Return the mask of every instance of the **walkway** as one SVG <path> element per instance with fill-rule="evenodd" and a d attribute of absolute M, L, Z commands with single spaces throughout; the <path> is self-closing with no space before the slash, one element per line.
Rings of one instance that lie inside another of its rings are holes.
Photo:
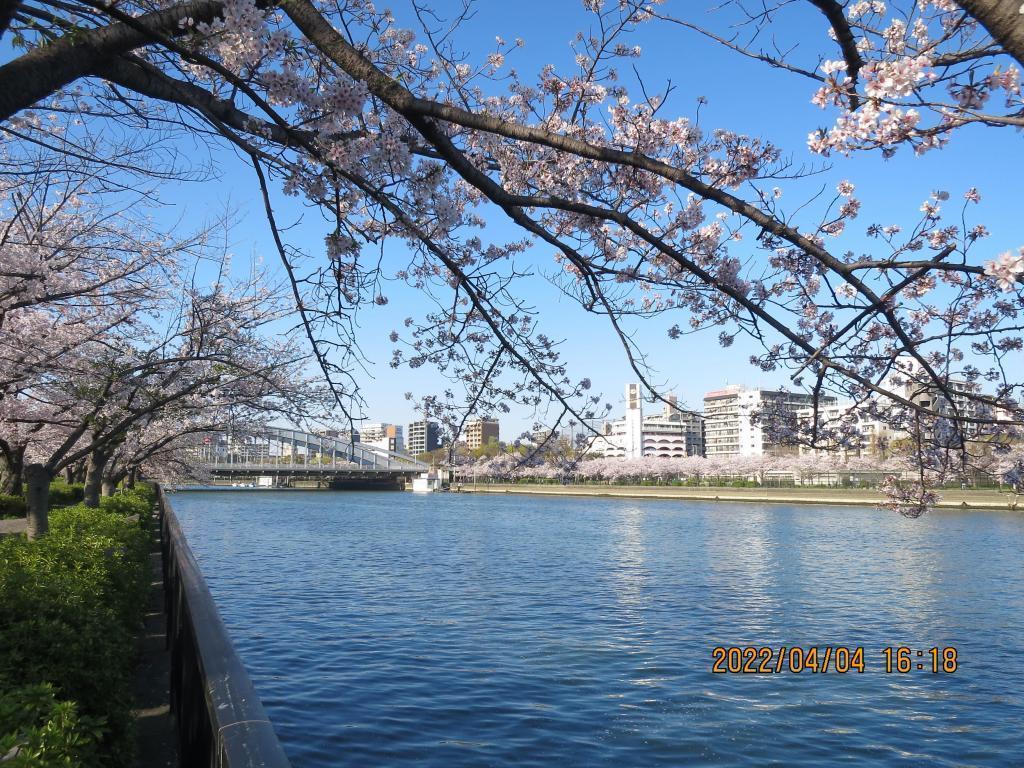
<path fill-rule="evenodd" d="M 134 688 L 136 706 L 135 713 L 138 747 L 136 768 L 177 768 L 178 764 L 176 735 L 170 709 L 170 652 L 165 648 L 166 619 L 164 609 L 164 594 L 159 533 L 159 528 L 154 533 L 150 557 L 151 581 L 144 626 L 140 639 L 140 659 L 135 673 Z"/>
<path fill-rule="evenodd" d="M 11 519 L 0 519 L 0 536 L 4 535 L 8 535 L 25 532 L 27 529 L 27 520 L 24 518 L 13 518 Z"/>

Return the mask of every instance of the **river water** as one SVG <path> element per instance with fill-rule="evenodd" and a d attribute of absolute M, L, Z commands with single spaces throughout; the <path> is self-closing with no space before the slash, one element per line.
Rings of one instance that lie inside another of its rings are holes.
<path fill-rule="evenodd" d="M 171 498 L 226 624 L 290 758 L 296 766 L 631 766 L 862 765 L 1009 766 L 1024 762 L 1024 516 L 996 512 L 936 513 L 915 521 L 867 508 L 443 494 L 215 491 L 177 493 Z M 864 647 L 865 673 L 712 674 L 714 646 Z M 911 647 L 912 672 L 886 674 L 883 647 Z M 933 674 L 927 648 L 957 648 L 956 672 Z"/>

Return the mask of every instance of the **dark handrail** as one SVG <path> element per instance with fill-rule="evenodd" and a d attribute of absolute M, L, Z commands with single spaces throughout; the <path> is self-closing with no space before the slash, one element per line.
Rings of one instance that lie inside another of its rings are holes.
<path fill-rule="evenodd" d="M 178 731 L 180 765 L 187 768 L 208 766 L 212 768 L 291 768 L 289 763 L 246 671 L 236 653 L 207 586 L 162 486 L 158 490 L 168 646 L 171 651 L 171 705 Z"/>

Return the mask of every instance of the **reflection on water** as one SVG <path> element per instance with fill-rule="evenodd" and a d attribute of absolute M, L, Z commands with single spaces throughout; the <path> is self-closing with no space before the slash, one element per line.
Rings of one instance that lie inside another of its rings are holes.
<path fill-rule="evenodd" d="M 722 600 L 721 610 L 740 618 L 740 624 L 729 627 L 729 634 L 715 639 L 714 645 L 740 644 L 745 645 L 771 642 L 772 638 L 765 636 L 770 628 L 770 617 L 785 609 L 777 583 L 778 570 L 774 566 L 775 553 L 770 541 L 777 536 L 776 523 L 767 507 L 755 506 L 744 514 L 735 514 L 740 510 L 730 509 L 719 525 L 711 525 L 707 532 L 710 575 L 712 579 L 713 592 Z"/>
<path fill-rule="evenodd" d="M 1017 765 L 1024 754 L 1024 700 L 1016 682 L 1024 672 L 1024 519 L 1007 513 L 941 513 L 915 521 L 868 509 L 613 500 L 443 495 L 213 492 L 176 494 L 174 503 L 243 659 L 296 766 L 663 765 L 757 765 L 774 760 L 786 765 Z M 713 645 L 864 645 L 866 674 L 717 675 L 709 673 Z M 903 644 L 918 649 L 956 645 L 961 667 L 955 675 L 884 674 L 881 647 Z"/>
<path fill-rule="evenodd" d="M 612 576 L 616 584 L 616 593 L 619 603 L 624 610 L 632 611 L 637 620 L 642 620 L 642 614 L 638 611 L 646 606 L 646 594 L 644 589 L 649 575 L 645 568 L 644 511 L 640 506 L 628 506 L 616 515 L 610 531 L 610 544 L 616 562 Z"/>

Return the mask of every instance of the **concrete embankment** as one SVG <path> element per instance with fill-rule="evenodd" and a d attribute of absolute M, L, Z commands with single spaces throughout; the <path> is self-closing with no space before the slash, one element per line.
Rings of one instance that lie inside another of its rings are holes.
<path fill-rule="evenodd" d="M 750 488 L 651 486 L 536 485 L 518 484 L 470 484 L 462 486 L 463 492 L 490 493 L 505 493 L 588 497 L 615 497 L 675 500 L 840 505 L 877 506 L 883 502 L 883 495 L 874 490 L 827 488 Z M 992 490 L 963 491 L 959 490 L 942 491 L 942 499 L 937 507 L 947 509 L 990 509 L 1024 511 L 1024 499 L 1014 494 Z"/>

